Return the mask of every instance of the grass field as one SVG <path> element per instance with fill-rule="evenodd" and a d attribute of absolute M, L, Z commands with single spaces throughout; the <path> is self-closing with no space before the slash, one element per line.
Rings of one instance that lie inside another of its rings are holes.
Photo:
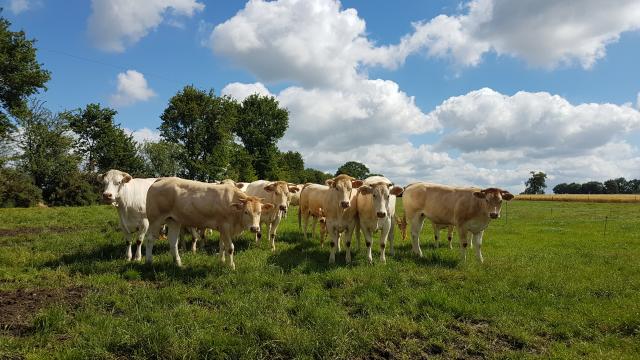
<path fill-rule="evenodd" d="M 321 249 L 317 241 L 303 242 L 292 214 L 281 229 L 276 253 L 272 253 L 264 240 L 256 247 L 248 234 L 236 242 L 236 272 L 217 262 L 217 241 L 208 240 L 196 255 L 182 250 L 184 268 L 173 267 L 165 240 L 154 247 L 154 266 L 125 262 L 122 235 L 116 229 L 116 211 L 108 206 L 37 209 L 0 209 L 0 358 L 80 358 L 84 359 L 155 358 L 484 358 L 640 358 L 640 206 L 636 204 L 607 204 L 517 201 L 509 204 L 501 219 L 493 222 L 484 234 L 485 265 L 479 265 L 471 252 L 467 262 L 461 262 L 458 249 L 434 248 L 430 227 L 425 226 L 421 244 L 426 257 L 419 259 L 411 254 L 409 242 L 396 242 L 396 255 L 385 265 L 378 263 L 376 241 L 373 266 L 366 263 L 364 248 L 356 254 L 354 264 L 345 265 L 343 252 L 337 258 L 337 265 L 328 266 L 328 247 Z"/>
<path fill-rule="evenodd" d="M 515 200 L 538 201 L 548 201 L 583 202 L 610 203 L 636 203 L 640 202 L 640 195 L 636 194 L 543 194 L 527 195 L 519 194 L 521 195 L 516 195 Z"/>

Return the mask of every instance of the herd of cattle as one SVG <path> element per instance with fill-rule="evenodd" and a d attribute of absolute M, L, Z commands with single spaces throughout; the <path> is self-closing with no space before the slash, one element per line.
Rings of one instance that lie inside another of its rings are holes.
<path fill-rule="evenodd" d="M 360 232 L 364 233 L 368 260 L 372 262 L 371 246 L 373 233 L 380 229 L 380 261 L 385 262 L 385 249 L 388 240 L 393 256 L 394 222 L 398 224 L 405 238 L 406 230 L 410 229 L 413 253 L 422 256 L 418 238 L 426 218 L 432 222 L 436 243 L 441 229 L 447 229 L 450 248 L 454 226 L 459 236 L 462 257 L 465 258 L 470 234 L 479 262 L 483 261 L 481 250 L 482 236 L 490 221 L 499 217 L 503 200 L 510 201 L 514 196 L 508 192 L 497 188 L 478 189 L 453 187 L 425 182 L 413 183 L 403 188 L 395 185 L 385 177 L 373 176 L 360 181 L 346 175 L 340 175 L 326 181 L 325 185 L 315 184 L 294 185 L 283 181 L 260 180 L 250 183 L 237 183 L 229 179 L 218 183 L 206 183 L 173 177 L 157 178 L 135 178 L 120 170 L 111 170 L 97 177 L 104 186 L 103 200 L 117 207 L 120 224 L 127 243 L 126 259 L 142 260 L 141 247 L 146 236 L 146 262 L 151 264 L 153 246 L 165 224 L 171 253 L 176 264 L 181 266 L 178 244 L 182 227 L 190 229 L 194 237 L 193 252 L 202 229 L 210 229 L 220 232 L 219 255 L 223 263 L 227 255 L 231 268 L 235 269 L 233 238 L 246 230 L 253 232 L 257 242 L 261 237 L 261 225 L 266 227 L 272 250 L 274 250 L 278 226 L 291 205 L 298 205 L 298 221 L 306 241 L 309 222 L 313 221 L 312 237 L 318 220 L 321 224 L 321 245 L 328 234 L 330 242 L 329 262 L 333 263 L 342 239 L 346 248 L 345 260 L 351 262 L 351 241 L 354 233 L 359 241 Z M 403 196 L 405 215 L 402 219 L 395 217 L 396 197 Z M 132 253 L 132 238 L 137 233 L 135 258 Z"/>

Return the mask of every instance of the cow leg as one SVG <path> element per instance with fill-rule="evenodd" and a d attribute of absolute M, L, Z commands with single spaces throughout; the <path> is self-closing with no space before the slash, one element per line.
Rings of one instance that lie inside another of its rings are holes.
<path fill-rule="evenodd" d="M 146 255 L 146 263 L 151 265 L 152 261 L 152 253 L 154 244 L 156 239 L 159 235 L 160 230 L 163 225 L 160 221 L 156 221 L 150 224 L 149 229 L 146 234 L 146 245 L 145 249 Z"/>
<path fill-rule="evenodd" d="M 192 236 L 192 247 L 191 249 L 193 253 L 196 253 L 197 247 L 197 243 L 200 239 L 200 236 L 199 229 L 194 227 L 190 227 L 190 231 Z"/>
<path fill-rule="evenodd" d="M 365 226 L 361 228 L 363 234 L 365 239 L 365 244 L 367 248 L 367 258 L 369 263 L 372 264 L 372 233 L 371 229 Z"/>
<path fill-rule="evenodd" d="M 132 242 L 131 237 L 132 239 L 133 234 L 127 233 L 125 232 L 124 234 L 126 246 L 126 253 L 125 257 L 127 261 L 131 261 L 132 257 L 132 252 L 131 248 Z"/>
<path fill-rule="evenodd" d="M 346 250 L 345 259 L 346 263 L 350 263 L 351 261 L 351 241 L 354 228 L 349 229 L 349 227 L 345 232 L 344 239 L 345 237 L 345 242 Z"/>
<path fill-rule="evenodd" d="M 390 255 L 393 256 L 395 255 L 394 245 L 395 229 L 395 214 L 393 217 L 389 217 L 390 225 L 388 240 L 390 248 Z"/>
<path fill-rule="evenodd" d="M 319 219 L 314 216 L 312 216 L 312 223 L 311 238 L 312 240 L 315 239 L 316 226 Z"/>
<path fill-rule="evenodd" d="M 335 252 L 339 239 L 339 234 L 337 230 L 332 226 L 328 226 L 328 230 L 329 230 L 331 236 L 331 240 L 330 247 L 331 247 L 330 252 L 329 262 L 330 264 L 335 263 Z"/>
<path fill-rule="evenodd" d="M 178 248 L 181 226 L 176 221 L 172 221 L 168 223 L 168 238 L 170 246 L 170 252 L 173 258 L 175 263 L 178 267 L 182 267 L 181 259 L 179 255 Z"/>
<path fill-rule="evenodd" d="M 481 250 L 483 231 L 480 231 L 480 232 L 473 234 L 473 241 L 475 249 L 477 259 L 482 263 L 483 263 L 483 256 Z"/>
<path fill-rule="evenodd" d="M 358 220 L 356 223 L 355 229 L 355 233 L 357 245 L 357 250 L 355 251 L 360 251 L 361 245 L 361 228 Z"/>
<path fill-rule="evenodd" d="M 452 244 L 453 230 L 453 226 L 449 226 L 448 229 L 447 236 L 449 247 L 449 249 L 452 249 Z"/>
<path fill-rule="evenodd" d="M 419 236 L 421 232 L 424 220 L 423 214 L 416 214 L 411 220 L 411 229 L 412 247 L 412 251 L 419 256 L 422 257 L 422 252 L 420 248 L 419 240 Z"/>
<path fill-rule="evenodd" d="M 458 228 L 458 233 L 460 240 L 460 244 L 461 258 L 466 261 L 466 250 L 468 246 L 468 233 L 465 228 L 459 227 Z"/>
<path fill-rule="evenodd" d="M 303 237 L 305 241 L 307 241 L 308 225 L 309 216 L 308 211 L 306 212 L 301 211 L 303 210 L 299 210 L 301 215 L 302 215 L 303 229 Z"/>
<path fill-rule="evenodd" d="M 433 223 L 432 222 L 432 226 L 434 234 L 434 243 L 436 248 L 439 248 L 439 238 L 440 228 L 437 224 Z"/>
<path fill-rule="evenodd" d="M 386 263 L 385 251 L 387 238 L 389 237 L 390 229 L 393 225 L 391 221 L 390 217 L 386 217 L 382 228 L 380 239 L 380 260 L 382 263 Z"/>
<path fill-rule="evenodd" d="M 281 216 L 277 216 L 275 220 L 272 224 L 269 225 L 269 227 L 271 242 L 272 251 L 276 250 L 275 244 L 275 240 L 277 235 L 277 231 L 279 224 L 281 221 Z"/>
<path fill-rule="evenodd" d="M 148 219 L 144 218 L 142 222 L 142 226 L 138 234 L 138 238 L 136 242 L 136 250 L 134 259 L 139 262 L 142 258 L 141 249 L 142 251 L 142 244 L 147 233 L 149 228 L 149 223 Z"/>
<path fill-rule="evenodd" d="M 220 235 L 219 242 L 219 253 L 220 261 L 223 263 L 225 263 L 226 259 L 225 258 L 225 246 L 224 241 L 222 237 L 222 235 Z"/>
<path fill-rule="evenodd" d="M 235 270 L 234 253 L 234 245 L 230 236 L 225 232 L 224 236 L 221 232 L 221 238 L 223 238 L 226 252 L 229 258 L 229 264 L 232 270 Z"/>
<path fill-rule="evenodd" d="M 337 252 L 340 252 L 341 251 L 341 247 L 342 237 L 343 239 L 342 233 L 338 233 L 337 250 Z"/>

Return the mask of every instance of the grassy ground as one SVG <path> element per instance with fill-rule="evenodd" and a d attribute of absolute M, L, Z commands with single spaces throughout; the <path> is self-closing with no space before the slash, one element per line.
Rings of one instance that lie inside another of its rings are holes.
<path fill-rule="evenodd" d="M 457 249 L 434 248 L 430 227 L 426 227 L 422 237 L 423 259 L 411 255 L 409 242 L 398 242 L 396 257 L 388 257 L 387 265 L 366 263 L 364 249 L 357 253 L 353 265 L 345 265 L 343 252 L 334 266 L 328 266 L 328 247 L 321 249 L 317 241 L 303 242 L 292 214 L 281 229 L 276 253 L 271 253 L 265 241 L 256 246 L 247 234 L 237 242 L 236 272 L 217 262 L 217 242 L 209 239 L 196 255 L 182 250 L 184 269 L 173 267 L 165 240 L 155 246 L 154 266 L 125 262 L 122 236 L 116 229 L 116 210 L 107 206 L 78 208 L 0 209 L 0 358 L 296 358 L 508 358 L 547 357 L 572 359 L 586 356 L 596 358 L 636 358 L 640 357 L 640 207 L 636 204 L 602 204 L 517 201 L 511 203 L 501 219 L 493 222 L 485 233 L 485 265 L 480 265 L 472 255 L 463 263 Z"/>

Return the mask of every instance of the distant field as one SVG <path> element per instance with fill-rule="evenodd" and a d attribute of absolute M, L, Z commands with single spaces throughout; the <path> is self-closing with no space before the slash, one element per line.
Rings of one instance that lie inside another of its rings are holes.
<path fill-rule="evenodd" d="M 631 195 L 623 194 L 597 194 L 593 195 L 581 194 L 546 194 L 542 195 L 516 195 L 515 200 L 538 201 L 554 201 L 577 202 L 613 203 L 635 203 L 640 202 L 640 195 L 636 194 Z"/>
<path fill-rule="evenodd" d="M 123 261 L 124 247 L 114 208 L 106 206 L 36 209 L 0 209 L 0 341 L 0 358 L 77 358 L 81 359 L 164 358 L 333 358 L 356 359 L 385 358 L 575 358 L 640 359 L 640 206 L 636 204 L 615 204 L 517 201 L 509 203 L 501 219 L 493 222 L 485 233 L 485 265 L 478 264 L 472 253 L 461 263 L 458 249 L 434 248 L 430 227 L 425 226 L 421 244 L 426 257 L 419 259 L 411 254 L 409 242 L 397 242 L 397 252 L 385 265 L 379 264 L 376 241 L 373 266 L 366 263 L 364 248 L 357 253 L 353 265 L 344 264 L 344 252 L 338 255 L 336 265 L 328 265 L 328 247 L 320 248 L 317 240 L 302 242 L 293 211 L 281 229 L 276 253 L 272 253 L 264 240 L 256 246 L 247 234 L 237 241 L 236 272 L 217 262 L 217 242 L 210 238 L 196 254 L 182 250 L 184 269 L 173 266 L 165 240 L 155 246 L 154 266 Z"/>

